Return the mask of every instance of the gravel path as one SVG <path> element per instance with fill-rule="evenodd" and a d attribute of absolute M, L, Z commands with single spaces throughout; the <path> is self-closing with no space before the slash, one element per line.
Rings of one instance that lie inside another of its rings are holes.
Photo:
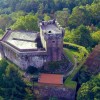
<path fill-rule="evenodd" d="M 74 59 L 75 63 L 72 70 L 70 71 L 65 75 L 66 77 L 70 75 L 74 70 L 77 66 L 77 60 L 74 56 Z"/>

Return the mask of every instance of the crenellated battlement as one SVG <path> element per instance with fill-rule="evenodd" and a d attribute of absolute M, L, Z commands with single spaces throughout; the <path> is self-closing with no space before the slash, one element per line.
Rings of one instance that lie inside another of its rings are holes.
<path fill-rule="evenodd" d="M 38 68 L 38 67 L 42 67 L 45 62 L 54 61 L 58 61 L 62 60 L 63 46 L 63 42 L 64 30 L 59 24 L 56 20 L 51 20 L 49 21 L 43 21 L 39 23 L 40 31 L 40 33 L 38 32 L 19 31 L 8 29 L 7 29 L 6 33 L 3 37 L 0 42 L 0 48 L 2 56 L 3 57 L 10 60 L 11 61 L 17 65 L 21 68 L 23 69 L 27 69 L 28 66 L 34 66 Z"/>
<path fill-rule="evenodd" d="M 63 37 L 65 32 L 64 30 L 56 20 L 55 19 L 53 20 L 47 21 L 43 21 L 39 23 L 39 26 L 42 31 L 43 34 L 62 34 Z"/>
<path fill-rule="evenodd" d="M 55 18 L 54 20 L 44 21 L 40 22 L 39 25 L 42 26 L 46 26 L 50 24 L 55 24 L 56 23 Z"/>
<path fill-rule="evenodd" d="M 40 36 L 43 46 L 47 51 L 48 57 L 48 61 L 60 61 L 61 59 L 61 57 L 63 49 L 63 39 L 65 31 L 64 30 L 55 19 L 54 20 L 46 21 L 39 22 L 41 23 L 39 24 L 40 30 Z"/>

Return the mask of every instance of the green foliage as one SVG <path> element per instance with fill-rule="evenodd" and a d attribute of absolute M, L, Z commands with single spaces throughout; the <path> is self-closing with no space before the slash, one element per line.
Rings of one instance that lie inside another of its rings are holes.
<path fill-rule="evenodd" d="M 1 96 L 0 95 L 0 100 L 4 100 L 5 99 Z"/>
<path fill-rule="evenodd" d="M 77 100 L 99 100 L 100 98 L 100 74 L 98 74 L 98 75 L 94 77 L 89 81 L 85 83 L 84 82 L 78 92 Z"/>
<path fill-rule="evenodd" d="M 78 84 L 74 81 L 72 81 L 71 77 L 69 77 L 65 80 L 64 85 L 68 88 L 70 88 L 75 89 L 77 85 Z"/>
<path fill-rule="evenodd" d="M 83 82 L 84 83 L 90 80 L 91 76 L 92 76 L 90 72 L 88 72 L 87 67 L 88 66 L 82 66 L 82 67 L 79 72 L 78 77 L 78 82 L 81 86 Z"/>
<path fill-rule="evenodd" d="M 100 5 L 100 0 L 99 3 L 92 3 L 91 5 L 81 6 L 77 6 L 73 8 L 72 13 L 69 18 L 68 24 L 71 28 L 75 28 L 80 25 L 82 24 L 87 25 L 93 25 L 91 24 L 96 25 L 98 24 L 100 20 L 99 16 L 100 12 L 99 13 Z"/>
<path fill-rule="evenodd" d="M 37 24 L 38 20 L 36 16 L 29 14 L 30 15 L 23 16 L 17 19 L 17 21 L 13 24 L 14 25 L 10 27 L 14 30 L 20 30 L 33 31 L 38 31 L 39 29 Z"/>
<path fill-rule="evenodd" d="M 65 48 L 64 47 L 64 51 L 66 55 L 73 64 L 75 63 L 73 54 L 71 53 L 69 49 Z"/>
<path fill-rule="evenodd" d="M 80 52 L 80 55 L 82 53 L 86 54 L 84 56 L 83 55 L 81 61 L 80 62 L 78 62 L 78 59 L 76 60 L 76 63 L 79 64 L 76 67 L 75 66 L 73 72 L 67 77 L 67 79 L 65 80 L 64 84 L 66 87 L 74 88 L 75 89 L 77 84 L 76 82 L 72 81 L 75 76 L 81 68 L 85 61 L 86 61 L 86 58 L 87 58 L 88 53 L 87 50 L 83 47 L 82 46 L 78 46 L 79 45 L 71 44 L 70 42 L 69 45 L 71 45 L 72 46 L 73 45 L 73 46 L 76 46 L 76 47 L 81 49 L 83 50 L 82 52 Z M 68 55 L 68 53 L 70 52 L 71 55 L 73 55 L 73 53 L 71 53 L 71 50 L 69 49 L 69 51 L 66 51 L 67 52 L 66 55 Z M 76 56 L 76 54 L 74 54 L 74 57 Z M 67 44 L 67 43 L 64 43 L 64 44 Z M 66 49 L 65 49 L 66 50 Z M 84 51 L 84 52 L 83 51 Z M 68 57 L 69 57 L 69 56 Z M 75 59 L 74 60 L 75 60 Z"/>
<path fill-rule="evenodd" d="M 1 28 L 0 30 L 0 35 L 3 35 L 4 33 L 4 32 Z"/>
<path fill-rule="evenodd" d="M 77 7 L 73 8 L 72 14 L 70 16 L 68 21 L 68 25 L 72 28 L 76 28 L 78 26 L 82 24 L 80 23 L 84 24 L 88 23 L 89 24 L 91 22 L 85 22 L 90 20 L 88 20 L 89 18 L 89 13 L 86 9 L 85 7 L 81 6 L 75 6 Z"/>
<path fill-rule="evenodd" d="M 53 71 L 60 68 L 60 62 L 49 62 L 48 66 L 51 71 Z"/>
<path fill-rule="evenodd" d="M 0 15 L 0 27 L 2 30 L 6 30 L 5 29 L 7 26 L 8 28 L 11 23 L 12 22 L 10 17 L 8 15 L 4 14 L 5 15 Z"/>
<path fill-rule="evenodd" d="M 81 45 L 85 47 L 89 47 L 90 46 L 91 47 L 93 43 L 93 40 L 92 40 L 89 30 L 85 27 L 87 26 L 81 25 L 80 26 L 69 33 L 66 32 L 64 39 L 66 42 L 71 42 L 76 44 Z M 66 39 L 67 37 L 68 34 L 68 39 Z"/>
<path fill-rule="evenodd" d="M 92 36 L 93 40 L 96 45 L 100 42 L 100 31 L 98 31 L 93 33 L 92 32 Z"/>
<path fill-rule="evenodd" d="M 39 19 L 47 21 L 51 18 L 52 19 L 56 17 L 58 21 L 63 27 L 67 27 L 64 39 L 65 42 L 68 42 L 81 45 L 85 47 L 90 50 L 91 50 L 92 46 L 93 46 L 97 45 L 100 41 L 100 36 L 99 32 L 100 28 L 100 0 L 49 0 L 0 0 L 0 36 L 4 33 L 5 29 L 10 27 L 15 30 L 37 31 L 39 31 L 38 25 L 37 24 Z M 17 95 L 20 96 L 27 100 L 31 100 L 33 95 L 32 94 L 30 90 L 25 90 L 26 86 L 24 87 L 22 86 L 23 82 L 19 74 L 18 69 L 15 68 L 14 65 L 10 64 L 10 66 L 5 60 L 1 60 L 0 63 L 0 100 L 4 100 L 15 99 L 15 100 L 20 99 L 16 97 L 17 93 L 15 96 L 16 90 L 19 94 Z M 86 50 L 86 49 L 78 47 L 74 45 L 70 44 L 71 45 L 67 45 L 66 54 L 73 63 L 74 63 L 74 57 L 77 57 L 78 63 L 83 60 L 84 56 L 88 54 Z M 90 88 L 91 84 L 89 82 L 89 85 L 84 85 L 84 88 L 80 94 L 78 100 L 83 100 L 81 99 L 90 100 L 99 100 L 100 96 L 99 94 L 100 89 L 98 85 L 93 88 L 92 93 Z M 79 73 L 81 75 L 77 78 L 79 78 L 79 82 L 80 84 L 84 83 L 90 79 L 90 73 L 88 73 L 86 69 L 81 69 Z M 76 87 L 75 86 L 77 85 L 71 81 L 70 81 L 75 74 L 77 73 L 81 66 L 81 65 L 76 68 L 75 69 L 74 71 L 68 78 L 69 81 L 66 81 L 66 86 Z M 55 70 L 55 69 L 59 68 L 59 64 L 52 63 L 50 66 L 51 70 Z M 29 72 L 33 73 L 34 71 L 33 69 L 29 69 L 32 70 Z M 22 95 L 21 90 L 25 91 Z M 95 83 L 93 81 L 93 85 L 96 84 L 97 80 Z M 18 80 L 19 84 L 15 81 Z M 13 95 L 11 96 L 14 92 L 14 97 Z M 22 88 L 20 90 L 19 86 L 20 87 Z M 4 87 L 7 86 L 8 88 Z M 13 76 L 15 77 L 10 77 Z M 93 97 L 90 96 L 92 95 Z"/>
<path fill-rule="evenodd" d="M 52 12 L 52 10 L 56 11 L 54 10 L 60 10 L 67 7 L 68 9 L 69 7 L 71 11 L 75 6 L 79 5 L 83 5 L 90 4 L 95 0 L 80 0 L 82 1 L 78 0 L 70 0 L 72 1 L 68 0 L 51 0 L 50 2 L 47 0 L 22 0 L 24 1 L 20 0 L 13 0 L 15 1 L 11 0 L 7 0 L 3 1 L 5 0 L 0 0 L 0 2 L 1 6 L 0 4 L 1 13 L 5 13 L 8 14 L 17 10 L 17 11 L 20 10 L 24 10 L 26 12 L 33 12 L 31 11 L 36 12 L 40 9 L 40 4 L 42 5 L 43 11 L 44 12 L 48 12 L 48 13 Z"/>
<path fill-rule="evenodd" d="M 66 54 L 70 60 L 73 64 L 75 63 L 74 60 L 74 58 L 77 58 L 77 63 L 80 63 L 88 54 L 88 52 L 85 47 L 78 45 L 72 43 L 64 42 L 64 47 L 65 49 L 64 50 Z"/>
<path fill-rule="evenodd" d="M 94 47 L 97 43 L 97 41 L 93 40 L 90 39 L 90 37 L 88 37 L 87 36 L 87 34 L 83 34 L 88 38 L 89 38 L 88 40 L 80 38 L 81 34 L 79 35 L 75 33 L 80 32 L 82 31 L 78 31 L 77 32 L 78 28 L 76 28 L 82 24 L 91 28 L 91 30 L 93 25 L 94 27 L 92 31 L 97 31 L 95 29 L 100 26 L 100 11 L 99 13 L 100 5 L 100 1 L 94 0 L 56 0 L 51 0 L 50 2 L 45 0 L 14 0 L 16 1 L 10 0 L 0 0 L 0 30 L 1 28 L 4 32 L 5 29 L 10 27 L 15 30 L 21 30 L 34 31 L 38 31 L 39 29 L 37 24 L 38 22 L 38 18 L 39 20 L 43 20 L 43 19 L 47 21 L 51 18 L 52 19 L 56 17 L 57 21 L 59 22 L 61 26 L 66 27 L 67 27 L 72 30 L 66 30 L 66 35 L 65 33 L 64 41 L 74 43 L 81 44 L 86 47 L 91 47 L 91 45 L 90 41 L 94 42 L 93 45 Z M 84 43 L 80 43 L 81 40 Z M 86 32 L 85 29 L 83 33 Z M 3 33 L 1 30 L 0 33 Z M 72 29 L 75 28 L 77 29 Z M 94 35 L 93 37 L 95 37 Z M 86 40 L 86 42 L 83 41 L 85 41 Z"/>
<path fill-rule="evenodd" d="M 26 71 L 27 73 L 32 74 L 38 73 L 38 69 L 37 68 L 33 66 L 29 66 Z"/>
<path fill-rule="evenodd" d="M 64 41 L 67 42 L 73 43 L 76 44 L 81 45 L 87 48 L 87 47 L 91 47 L 93 45 L 93 41 L 89 31 L 86 26 L 82 25 L 80 25 L 80 26 L 75 29 L 74 29 L 71 31 L 67 29 L 65 34 Z"/>
<path fill-rule="evenodd" d="M 15 65 L 10 63 L 8 64 L 6 60 L 1 60 L 0 63 L 0 95 L 2 99 L 0 100 L 3 100 L 4 97 L 4 100 L 11 100 L 9 99 L 14 100 L 22 100 L 26 98 L 26 95 L 28 95 L 28 92 L 27 93 L 26 89 L 28 90 L 28 88 L 23 80 L 22 81 L 21 75 L 18 69 Z M 28 96 L 28 97 L 32 97 L 33 96 Z M 33 93 L 29 94 L 31 95 Z M 31 98 L 30 100 L 32 100 Z"/>
<path fill-rule="evenodd" d="M 81 45 L 85 47 L 93 46 L 92 45 L 92 39 L 90 34 L 87 28 L 83 25 L 79 26 L 74 32 L 74 43 Z"/>
<path fill-rule="evenodd" d="M 49 17 L 46 13 L 44 16 L 44 21 L 46 21 L 50 20 L 50 15 Z"/>
<path fill-rule="evenodd" d="M 39 4 L 38 15 L 39 19 L 42 20 L 43 18 L 43 10 L 44 8 L 43 3 L 41 3 Z"/>
<path fill-rule="evenodd" d="M 25 16 L 27 14 L 23 11 L 17 11 L 15 12 L 11 12 L 13 13 L 9 14 L 9 18 L 10 16 L 13 22 L 14 22 L 19 18 L 22 16 Z M 12 22 L 12 24 L 13 24 L 13 23 Z"/>
<path fill-rule="evenodd" d="M 67 25 L 68 19 L 70 14 L 69 13 L 69 9 L 66 8 L 61 11 L 57 11 L 55 14 L 57 19 L 61 26 L 66 27 Z"/>

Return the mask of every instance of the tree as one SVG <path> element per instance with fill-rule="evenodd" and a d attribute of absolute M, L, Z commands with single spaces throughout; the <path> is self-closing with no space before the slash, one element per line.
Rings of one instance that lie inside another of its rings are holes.
<path fill-rule="evenodd" d="M 37 73 L 38 73 L 38 69 L 37 68 L 33 66 L 29 66 L 26 71 L 26 73 L 32 74 Z"/>
<path fill-rule="evenodd" d="M 0 28 L 3 30 L 5 30 L 5 28 L 9 27 L 9 26 L 11 22 L 11 18 L 7 15 L 6 14 L 4 15 L 0 15 Z"/>
<path fill-rule="evenodd" d="M 38 22 L 38 20 L 37 16 L 35 16 L 31 14 L 25 16 L 21 16 L 19 19 L 18 17 L 17 21 L 10 27 L 14 30 L 21 30 L 34 31 L 38 31 L 39 30 L 37 22 Z"/>
<path fill-rule="evenodd" d="M 90 73 L 89 71 L 88 73 L 87 66 L 82 66 L 82 67 L 79 72 L 78 77 L 78 83 L 81 85 L 86 82 L 89 81 L 92 75 Z"/>
<path fill-rule="evenodd" d="M 3 91 L 2 89 L 3 95 L 2 96 L 7 99 L 9 100 L 10 99 L 24 99 L 26 94 L 27 94 L 25 90 L 26 85 L 25 84 L 22 80 L 17 68 L 12 64 L 9 64 L 6 69 L 5 72 L 3 79 L 3 83 L 5 84 L 2 85 Z"/>
<path fill-rule="evenodd" d="M 69 28 L 65 28 L 65 30 L 64 41 L 67 42 L 73 43 L 74 41 L 73 37 L 74 38 L 73 32 L 74 30 L 75 29 L 71 30 L 67 29 Z"/>
<path fill-rule="evenodd" d="M 0 63 L 0 100 L 3 100 L 4 97 L 4 100 L 26 100 L 24 99 L 28 100 L 27 98 L 31 98 L 30 100 L 34 100 L 32 98 L 33 97 L 32 92 L 28 92 L 31 91 L 27 86 L 23 80 L 21 76 L 20 72 L 17 67 L 13 64 L 9 63 L 9 65 L 6 60 L 1 60 Z"/>
<path fill-rule="evenodd" d="M 74 43 L 81 45 L 85 47 L 89 47 L 90 46 L 91 48 L 92 44 L 92 40 L 89 30 L 85 27 L 87 26 L 81 25 L 76 29 L 75 28 L 74 34 L 73 32 L 74 38 L 73 39 Z"/>
<path fill-rule="evenodd" d="M 43 15 L 44 9 L 43 3 L 41 3 L 40 5 L 39 3 L 38 15 L 39 19 L 42 20 L 43 19 Z"/>
<path fill-rule="evenodd" d="M 100 98 L 100 74 L 98 74 L 98 75 L 92 78 L 91 79 L 91 80 L 85 83 L 83 83 L 81 87 L 78 91 L 77 100 L 99 100 Z"/>
<path fill-rule="evenodd" d="M 0 100 L 4 100 L 4 98 L 0 96 Z"/>
<path fill-rule="evenodd" d="M 100 42 L 100 31 L 95 31 L 97 32 L 92 33 L 92 38 L 94 42 L 95 46 L 96 45 Z"/>
<path fill-rule="evenodd" d="M 4 32 L 1 28 L 0 30 L 0 35 L 3 35 L 4 33 Z"/>
<path fill-rule="evenodd" d="M 61 25 L 64 27 L 68 26 L 67 25 L 68 20 L 69 16 L 69 9 L 65 8 L 61 11 L 58 11 L 55 13 L 57 20 L 60 24 Z"/>
<path fill-rule="evenodd" d="M 70 27 L 71 28 L 75 28 L 81 25 L 82 24 L 86 25 L 90 25 L 91 20 L 91 16 L 90 11 L 89 11 L 83 6 L 75 6 L 77 7 L 73 8 L 72 13 L 69 18 L 68 23 L 68 24 Z"/>
<path fill-rule="evenodd" d="M 46 14 L 44 14 L 44 20 L 46 21 L 50 20 L 50 16 L 49 16 Z"/>
<path fill-rule="evenodd" d="M 14 23 L 18 18 L 20 18 L 21 16 L 25 16 L 25 12 L 20 10 L 20 11 L 13 12 L 9 15 L 12 19 Z"/>

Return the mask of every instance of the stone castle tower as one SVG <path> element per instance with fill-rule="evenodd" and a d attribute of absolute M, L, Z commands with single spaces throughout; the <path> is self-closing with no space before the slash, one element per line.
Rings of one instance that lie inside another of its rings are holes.
<path fill-rule="evenodd" d="M 22 69 L 26 69 L 30 66 L 35 66 L 33 67 L 41 68 L 44 64 L 45 63 L 51 61 L 60 61 L 62 59 L 63 49 L 63 43 L 64 29 L 58 24 L 56 20 L 51 20 L 49 21 L 43 21 L 39 23 L 40 31 L 41 32 L 32 32 L 22 31 L 12 30 L 8 30 L 0 41 L 0 50 L 3 58 L 5 58 L 9 60 L 20 67 Z"/>
<path fill-rule="evenodd" d="M 61 27 L 60 27 L 59 23 L 55 20 L 49 20 L 51 21 L 46 22 L 48 21 L 42 21 L 40 24 L 40 35 L 43 46 L 47 51 L 48 58 L 46 59 L 49 61 L 60 61 L 62 57 L 63 49 L 63 43 L 64 29 Z"/>

